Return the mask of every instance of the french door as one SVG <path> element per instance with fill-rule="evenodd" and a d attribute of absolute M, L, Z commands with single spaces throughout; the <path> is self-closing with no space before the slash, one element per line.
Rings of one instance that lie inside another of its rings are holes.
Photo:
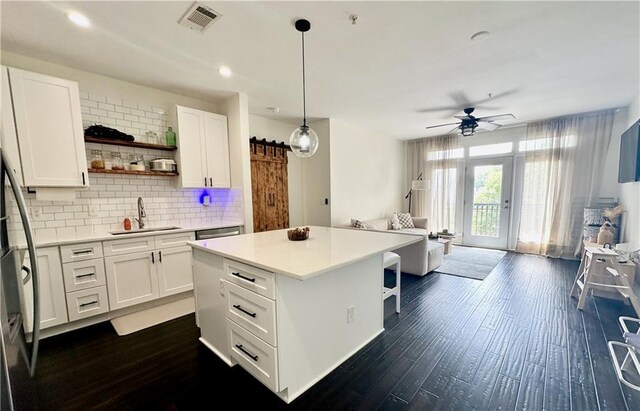
<path fill-rule="evenodd" d="M 464 186 L 463 241 L 464 245 L 506 249 L 508 244 L 508 235 L 511 204 L 513 157 L 508 157 L 496 158 L 474 159 L 467 160 Z"/>

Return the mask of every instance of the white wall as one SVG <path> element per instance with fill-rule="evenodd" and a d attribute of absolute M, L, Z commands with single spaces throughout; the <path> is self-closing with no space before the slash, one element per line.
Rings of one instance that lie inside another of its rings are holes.
<path fill-rule="evenodd" d="M 331 143 L 330 130 L 331 119 L 326 119 L 313 122 L 308 124 L 316 132 L 319 138 L 319 146 L 317 151 L 312 157 L 306 158 L 302 158 L 303 180 L 304 189 L 303 198 L 304 220 L 306 225 L 331 226 L 331 180 L 333 173 L 330 168 L 330 147 Z M 324 199 L 327 199 L 329 204 L 324 204 Z"/>
<path fill-rule="evenodd" d="M 357 127 L 339 120 L 331 119 L 330 124 L 331 143 L 330 152 L 331 184 L 331 225 L 349 224 L 351 218 L 366 219 L 385 217 L 396 211 L 400 211 L 403 205 L 403 142 Z"/>
<path fill-rule="evenodd" d="M 241 188 L 243 194 L 244 214 L 245 232 L 249 233 L 253 232 L 253 214 L 251 188 L 251 172 L 250 163 L 249 140 L 248 98 L 246 94 L 242 93 L 238 93 L 224 100 L 223 113 L 227 116 L 228 122 L 230 165 L 231 183 L 232 187 Z"/>
<path fill-rule="evenodd" d="M 298 157 L 292 152 L 288 152 L 288 185 L 289 207 L 289 223 L 290 227 L 300 226 L 304 224 L 303 193 L 302 158 Z M 251 137 L 255 136 L 259 139 L 265 138 L 269 141 L 274 140 L 278 142 L 283 141 L 288 144 L 290 134 L 299 125 L 271 119 L 256 115 L 249 115 L 249 128 Z"/>
<path fill-rule="evenodd" d="M 621 195 L 621 186 L 618 182 L 619 155 L 620 147 L 621 135 L 628 127 L 627 123 L 629 114 L 627 108 L 622 108 L 614 114 L 614 118 L 611 139 L 604 166 L 601 183 L 600 193 L 599 197 L 610 197 L 619 198 Z"/>
<path fill-rule="evenodd" d="M 640 182 L 630 182 L 628 183 L 620 184 L 620 202 L 627 210 L 623 217 L 622 228 L 622 241 L 630 243 L 633 249 L 640 248 Z M 640 118 L 640 96 L 639 94 L 628 108 L 627 128 Z"/>

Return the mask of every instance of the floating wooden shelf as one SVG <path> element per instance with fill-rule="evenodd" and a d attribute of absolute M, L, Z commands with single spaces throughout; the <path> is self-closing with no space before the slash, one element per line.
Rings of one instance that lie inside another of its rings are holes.
<path fill-rule="evenodd" d="M 132 147 L 141 148 L 161 150 L 169 151 L 173 151 L 177 149 L 177 147 L 164 145 L 146 143 L 136 142 L 132 142 L 116 140 L 111 140 L 98 138 L 89 136 L 85 136 L 84 141 L 89 143 L 93 143 L 111 145 Z"/>
<path fill-rule="evenodd" d="M 180 175 L 176 172 L 170 172 L 148 171 L 144 171 L 122 170 L 100 169 L 93 169 L 89 168 L 87 172 L 92 173 L 117 174 L 135 175 L 150 176 L 177 176 Z"/>

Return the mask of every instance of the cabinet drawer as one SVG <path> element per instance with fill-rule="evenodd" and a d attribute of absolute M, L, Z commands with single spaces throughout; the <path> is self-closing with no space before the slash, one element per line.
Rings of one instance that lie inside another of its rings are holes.
<path fill-rule="evenodd" d="M 104 261 L 101 257 L 97 259 L 67 263 L 63 263 L 63 273 L 66 291 L 68 292 L 81 290 L 98 286 L 102 286 L 106 284 L 105 275 Z"/>
<path fill-rule="evenodd" d="M 106 286 L 101 286 L 84 290 L 67 293 L 67 304 L 69 317 L 69 321 L 73 321 L 89 317 L 108 312 L 109 310 L 108 300 Z"/>
<path fill-rule="evenodd" d="M 232 283 L 227 282 L 228 293 L 227 304 L 227 312 L 226 316 L 256 336 L 273 346 L 277 346 L 275 327 L 276 320 L 275 315 L 275 303 L 274 301 L 240 287 Z"/>
<path fill-rule="evenodd" d="M 275 299 L 275 282 L 273 273 L 248 265 L 231 260 L 225 259 L 224 264 L 225 278 L 229 281 L 249 290 L 253 291 L 270 299 Z"/>
<path fill-rule="evenodd" d="M 270 389 L 275 392 L 279 391 L 278 385 L 277 364 L 277 350 L 253 335 L 232 321 L 227 319 L 230 347 L 229 352 L 232 358 L 241 366 Z"/>
<path fill-rule="evenodd" d="M 93 259 L 103 257 L 102 242 L 92 242 L 90 243 L 86 243 L 61 246 L 60 249 L 62 261 L 64 263 Z"/>
<path fill-rule="evenodd" d="M 155 248 L 158 249 L 162 248 L 171 247 L 184 246 L 189 241 L 195 241 L 195 232 L 186 232 L 183 233 L 164 235 L 154 237 L 155 243 Z"/>
<path fill-rule="evenodd" d="M 104 253 L 105 256 L 112 256 L 146 251 L 150 252 L 155 249 L 154 237 L 150 236 L 140 237 L 121 240 L 106 241 L 103 243 Z"/>

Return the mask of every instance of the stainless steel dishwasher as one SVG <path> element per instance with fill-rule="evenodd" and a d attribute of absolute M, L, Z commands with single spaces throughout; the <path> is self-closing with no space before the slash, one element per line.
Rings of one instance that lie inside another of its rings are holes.
<path fill-rule="evenodd" d="M 234 226 L 230 227 L 219 228 L 213 229 L 199 230 L 195 232 L 196 240 L 203 240 L 238 235 L 242 233 L 242 226 Z"/>

